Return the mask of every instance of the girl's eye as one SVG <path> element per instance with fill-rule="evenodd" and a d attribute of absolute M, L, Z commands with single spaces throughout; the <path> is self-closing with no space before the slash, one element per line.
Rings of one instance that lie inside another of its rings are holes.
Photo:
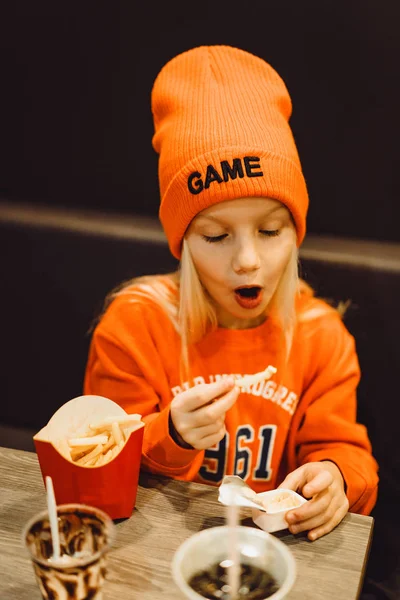
<path fill-rule="evenodd" d="M 216 243 L 221 241 L 227 237 L 227 234 L 221 234 L 223 235 L 215 236 L 210 236 L 204 235 L 202 236 L 205 241 L 209 243 Z"/>
<path fill-rule="evenodd" d="M 260 230 L 260 233 L 265 236 L 270 237 L 274 237 L 279 235 L 280 234 L 280 230 L 279 229 L 277 230 Z"/>
<path fill-rule="evenodd" d="M 227 234 L 222 234 L 218 236 L 210 236 L 204 235 L 202 236 L 205 241 L 209 243 L 216 243 L 221 242 L 229 235 Z M 279 235 L 280 234 L 280 230 L 278 229 L 276 230 L 260 230 L 260 232 L 263 236 L 270 237 L 274 237 Z"/>

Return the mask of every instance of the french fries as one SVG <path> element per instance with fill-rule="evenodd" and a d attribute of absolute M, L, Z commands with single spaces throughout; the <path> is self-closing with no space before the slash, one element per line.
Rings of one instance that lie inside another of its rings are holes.
<path fill-rule="evenodd" d="M 58 446 L 63 455 L 69 460 L 80 466 L 91 467 L 97 467 L 105 464 L 115 457 L 123 448 L 131 432 L 143 425 L 140 414 L 130 414 L 132 415 L 115 416 L 96 422 L 91 423 L 86 431 L 79 436 L 58 440 Z"/>
<path fill-rule="evenodd" d="M 77 447 L 92 446 L 96 444 L 104 444 L 108 441 L 108 437 L 105 435 L 99 435 L 97 436 L 90 437 L 74 438 L 70 438 L 68 441 L 70 448 Z"/>
<path fill-rule="evenodd" d="M 255 374 L 251 375 L 246 375 L 242 377 L 235 377 L 235 385 L 241 388 L 246 388 L 250 386 L 258 383 L 262 381 L 270 379 L 273 374 L 277 372 L 276 368 L 270 365 L 265 369 L 265 370 Z"/>

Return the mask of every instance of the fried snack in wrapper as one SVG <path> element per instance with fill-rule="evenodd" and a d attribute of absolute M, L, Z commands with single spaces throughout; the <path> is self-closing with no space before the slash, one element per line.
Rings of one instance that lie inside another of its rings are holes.
<path fill-rule="evenodd" d="M 142 450 L 144 425 L 140 415 L 128 415 L 118 404 L 103 396 L 85 395 L 70 400 L 57 410 L 46 425 L 33 438 L 44 482 L 46 476 L 51 476 L 58 504 L 80 503 L 97 507 L 106 512 L 113 519 L 126 518 L 130 517 L 135 506 Z"/>

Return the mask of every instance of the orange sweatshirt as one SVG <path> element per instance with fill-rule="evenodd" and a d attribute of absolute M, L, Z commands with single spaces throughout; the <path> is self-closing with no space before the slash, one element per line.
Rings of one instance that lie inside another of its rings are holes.
<path fill-rule="evenodd" d="M 205 451 L 180 448 L 170 436 L 168 427 L 169 407 L 172 398 L 190 384 L 179 381 L 180 338 L 164 311 L 151 300 L 122 295 L 112 302 L 95 329 L 91 343 L 84 384 L 84 393 L 104 396 L 118 403 L 129 413 L 140 413 L 146 423 L 141 467 L 149 471 L 180 479 L 218 485 L 225 474 L 238 474 L 257 492 L 276 488 L 290 470 L 310 461 L 330 460 L 336 463 L 344 476 L 351 511 L 368 515 L 376 501 L 378 477 L 377 468 L 365 427 L 356 422 L 356 390 L 360 375 L 354 340 L 335 311 L 317 299 L 304 295 L 298 301 L 297 310 L 299 314 L 306 314 L 296 327 L 290 356 L 286 366 L 282 366 L 280 332 L 270 318 L 256 328 L 244 330 L 216 329 L 195 345 L 191 363 L 195 383 L 208 383 L 227 375 L 256 373 L 273 364 L 279 371 L 268 381 L 252 386 L 240 394 L 236 403 L 226 414 L 226 435 L 219 444 Z"/>

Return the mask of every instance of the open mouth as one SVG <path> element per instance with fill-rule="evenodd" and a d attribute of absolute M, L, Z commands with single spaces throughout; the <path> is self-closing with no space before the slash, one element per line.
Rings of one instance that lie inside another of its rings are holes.
<path fill-rule="evenodd" d="M 253 286 L 249 287 L 244 287 L 236 288 L 234 292 L 238 294 L 242 297 L 247 298 L 255 298 L 261 290 L 262 289 L 258 286 Z"/>
<path fill-rule="evenodd" d="M 261 303 L 262 297 L 262 288 L 259 286 L 242 286 L 234 289 L 235 297 L 236 301 L 241 307 L 250 309 L 257 307 Z"/>

